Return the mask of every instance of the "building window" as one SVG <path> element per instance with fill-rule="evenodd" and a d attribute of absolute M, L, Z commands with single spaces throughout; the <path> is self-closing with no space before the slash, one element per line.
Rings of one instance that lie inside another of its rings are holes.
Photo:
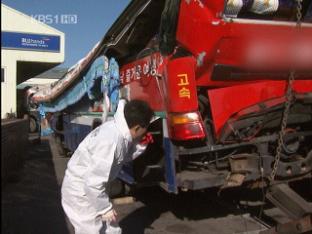
<path fill-rule="evenodd" d="M 1 82 L 4 82 L 4 77 L 5 73 L 4 72 L 4 68 L 1 68 Z"/>

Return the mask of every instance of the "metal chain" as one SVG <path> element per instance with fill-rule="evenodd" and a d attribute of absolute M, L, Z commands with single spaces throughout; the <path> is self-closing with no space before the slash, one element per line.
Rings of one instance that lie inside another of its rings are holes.
<path fill-rule="evenodd" d="M 296 26 L 299 27 L 301 26 L 302 12 L 302 1 L 304 0 L 296 0 L 297 4 L 296 9 L 296 24 L 297 22 Z"/>
<path fill-rule="evenodd" d="M 286 133 L 286 130 L 287 124 L 290 108 L 292 101 L 293 97 L 292 88 L 292 84 L 294 80 L 294 76 L 295 72 L 293 71 L 291 71 L 288 81 L 287 91 L 286 95 L 286 99 L 284 108 L 281 126 L 281 129 L 279 133 L 278 140 L 278 146 L 277 146 L 275 159 L 272 171 L 269 178 L 271 182 L 274 180 L 278 167 L 282 151 L 282 147 L 284 143 L 284 137 Z"/>
<path fill-rule="evenodd" d="M 282 147 L 284 143 L 284 138 L 286 134 L 286 131 L 287 123 L 291 105 L 293 100 L 293 95 L 292 88 L 293 82 L 295 78 L 295 72 L 293 69 L 290 73 L 287 84 L 286 99 L 282 118 L 281 129 L 278 136 L 278 144 L 277 146 L 275 158 L 273 166 L 272 171 L 269 178 L 270 182 L 273 182 L 275 178 L 277 171 L 282 151 Z M 297 9 L 296 18 L 297 16 L 296 27 L 299 29 L 301 25 L 302 13 L 301 14 L 302 8 L 302 0 L 296 0 L 297 4 L 296 11 Z"/>

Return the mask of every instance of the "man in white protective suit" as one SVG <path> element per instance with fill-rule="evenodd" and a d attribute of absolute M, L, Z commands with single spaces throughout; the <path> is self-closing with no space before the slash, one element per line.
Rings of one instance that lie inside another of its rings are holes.
<path fill-rule="evenodd" d="M 62 206 L 67 216 L 74 227 L 76 234 L 108 234 L 113 233 L 113 229 L 110 223 L 116 221 L 117 214 L 113 208 L 108 196 L 106 188 L 107 183 L 117 177 L 124 163 L 133 159 L 134 155 L 137 155 L 144 151 L 146 147 L 142 147 L 139 143 L 147 133 L 147 129 L 154 113 L 150 107 L 146 102 L 138 100 L 133 100 L 127 103 L 125 100 L 121 100 L 113 119 L 102 124 L 92 131 L 80 144 L 72 156 L 68 163 L 62 186 Z M 121 233 L 120 228 L 117 232 Z"/>

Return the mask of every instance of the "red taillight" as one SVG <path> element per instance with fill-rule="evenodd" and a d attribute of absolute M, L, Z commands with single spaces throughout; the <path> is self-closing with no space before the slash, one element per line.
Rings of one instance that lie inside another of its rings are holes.
<path fill-rule="evenodd" d="M 202 120 L 198 112 L 190 112 L 192 113 L 176 114 L 170 114 L 168 119 L 170 132 L 170 137 L 175 140 L 184 141 L 184 140 L 201 139 L 205 138 L 205 133 Z"/>

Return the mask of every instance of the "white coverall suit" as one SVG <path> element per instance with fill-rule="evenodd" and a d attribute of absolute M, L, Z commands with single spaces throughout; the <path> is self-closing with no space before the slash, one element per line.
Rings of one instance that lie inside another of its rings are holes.
<path fill-rule="evenodd" d="M 132 160 L 132 157 L 136 156 L 143 152 L 145 147 L 141 147 L 133 142 L 129 129 L 124 116 L 124 109 L 125 101 L 121 100 L 113 120 L 106 122 L 91 132 L 80 144 L 68 163 L 62 186 L 62 205 L 64 210 L 74 227 L 76 234 L 94 234 L 111 233 L 106 228 L 109 224 L 102 223 L 101 215 L 112 209 L 112 205 L 106 192 L 106 183 L 116 178 L 121 169 L 124 162 Z"/>

